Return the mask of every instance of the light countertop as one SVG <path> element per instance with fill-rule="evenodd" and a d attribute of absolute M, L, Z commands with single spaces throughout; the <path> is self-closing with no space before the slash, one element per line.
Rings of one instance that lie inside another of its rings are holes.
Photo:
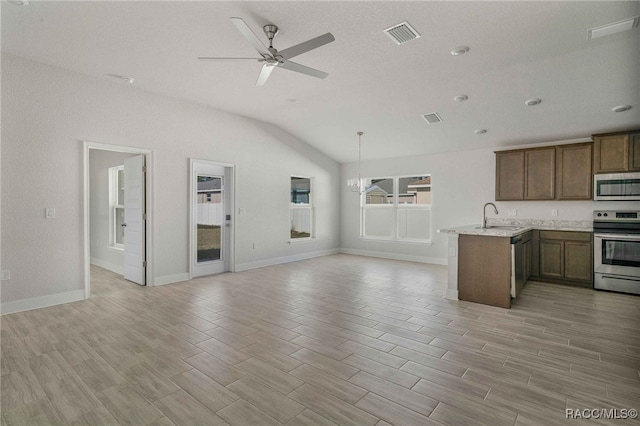
<path fill-rule="evenodd" d="M 482 229 L 480 224 L 468 225 L 450 228 L 439 229 L 438 233 L 454 234 L 479 235 L 501 237 L 512 237 L 526 232 L 532 230 L 542 230 L 582 232 L 593 232 L 592 221 L 543 220 L 515 220 L 493 219 L 487 221 L 487 228 Z"/>

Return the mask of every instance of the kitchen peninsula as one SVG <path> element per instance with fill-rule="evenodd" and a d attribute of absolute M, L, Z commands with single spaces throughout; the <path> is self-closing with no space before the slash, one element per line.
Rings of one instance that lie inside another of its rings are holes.
<path fill-rule="evenodd" d="M 516 298 L 527 280 L 532 276 L 535 280 L 592 287 L 592 221 L 546 220 L 505 220 L 492 218 L 487 221 L 486 228 L 479 224 L 437 230 L 448 235 L 448 285 L 446 295 L 448 299 L 476 302 L 510 309 L 512 300 Z"/>

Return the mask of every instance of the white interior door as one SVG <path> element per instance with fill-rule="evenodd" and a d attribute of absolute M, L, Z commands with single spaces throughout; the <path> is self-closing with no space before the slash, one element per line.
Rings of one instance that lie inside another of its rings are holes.
<path fill-rule="evenodd" d="M 145 174 L 144 170 L 145 160 L 144 154 L 124 159 L 124 189 L 125 205 L 124 221 L 122 225 L 125 229 L 124 236 L 124 278 L 141 285 L 145 285 L 146 272 L 145 227 Z"/>
<path fill-rule="evenodd" d="M 232 180 L 233 176 L 231 167 L 204 161 L 192 160 L 191 167 L 191 248 L 190 252 L 191 272 L 192 277 L 216 274 L 230 270 L 231 260 L 231 244 Z"/>

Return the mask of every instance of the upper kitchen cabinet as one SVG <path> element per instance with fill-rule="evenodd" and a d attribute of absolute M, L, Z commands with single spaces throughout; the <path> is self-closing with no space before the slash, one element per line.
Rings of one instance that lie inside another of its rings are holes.
<path fill-rule="evenodd" d="M 591 199 L 592 191 L 592 143 L 585 143 L 555 146 L 549 147 L 496 152 L 496 190 L 495 197 L 496 201 L 524 200 L 586 200 Z"/>
<path fill-rule="evenodd" d="M 636 131 L 634 132 L 623 132 L 607 134 L 594 135 L 594 158 L 593 163 L 594 173 L 613 173 L 633 171 L 640 171 L 640 132 Z"/>
<path fill-rule="evenodd" d="M 556 147 L 556 198 L 559 200 L 591 200 L 593 184 L 592 179 L 592 159 L 593 143 L 585 143 L 560 146 Z"/>
<path fill-rule="evenodd" d="M 525 183 L 524 200 L 551 200 L 555 199 L 555 162 L 556 150 L 554 146 L 550 148 L 534 149 L 525 151 Z"/>
<path fill-rule="evenodd" d="M 630 171 L 640 171 L 640 132 L 636 133 L 630 134 L 630 146 L 629 151 L 630 167 Z"/>
<path fill-rule="evenodd" d="M 525 163 L 524 151 L 503 151 L 501 152 L 496 152 L 496 180 L 495 197 L 496 201 L 519 200 L 524 199 Z"/>

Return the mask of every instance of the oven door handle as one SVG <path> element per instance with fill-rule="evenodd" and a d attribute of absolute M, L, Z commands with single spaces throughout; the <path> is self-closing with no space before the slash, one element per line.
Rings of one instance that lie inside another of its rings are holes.
<path fill-rule="evenodd" d="M 610 239 L 625 240 L 636 241 L 640 241 L 640 234 L 594 234 L 594 237 L 604 239 L 602 238 Z"/>

